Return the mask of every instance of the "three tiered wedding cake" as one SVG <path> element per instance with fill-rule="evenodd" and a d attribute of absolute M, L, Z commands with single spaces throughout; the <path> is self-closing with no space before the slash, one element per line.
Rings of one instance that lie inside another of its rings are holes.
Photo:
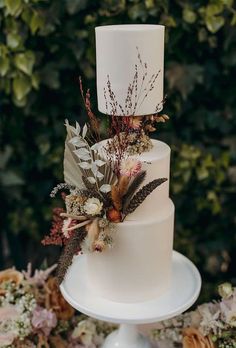
<path fill-rule="evenodd" d="M 82 254 L 86 259 L 86 273 L 89 286 L 97 295 L 116 302 L 140 302 L 161 296 L 170 287 L 174 221 L 174 206 L 169 197 L 169 179 L 170 149 L 168 145 L 158 140 L 150 139 L 149 133 L 155 130 L 156 123 L 166 121 L 168 116 L 160 113 L 163 107 L 164 27 L 157 25 L 116 25 L 96 27 L 97 90 L 99 111 L 108 115 L 110 126 L 110 138 L 100 141 L 100 123 L 91 110 L 89 89 L 85 95 L 81 84 L 81 91 L 89 120 L 82 129 L 77 122 L 74 128 L 66 121 L 67 136 L 65 144 L 64 169 L 65 183 L 59 184 L 52 192 L 52 197 L 61 189 L 70 193 L 63 195 L 66 209 L 60 208 L 54 211 L 53 226 L 49 236 L 45 237 L 43 243 L 64 245 L 64 250 L 59 261 L 58 270 L 59 284 L 63 279 L 75 254 Z M 80 272 L 78 268 L 78 282 Z"/>
<path fill-rule="evenodd" d="M 170 284 L 174 221 L 174 206 L 169 197 L 169 183 L 170 149 L 168 145 L 158 140 L 151 140 L 152 146 L 150 150 L 142 153 L 137 157 L 142 163 L 142 167 L 147 173 L 144 184 L 161 177 L 169 179 L 151 193 L 140 206 L 121 223 L 117 225 L 114 235 L 114 248 L 106 250 L 102 253 L 95 253 L 87 254 L 88 280 L 93 290 L 99 295 L 115 301 L 130 302 L 148 300 L 157 297 L 167 290 Z M 97 90 L 99 111 L 110 115 L 114 114 L 114 107 L 104 96 L 104 89 L 107 84 L 108 75 L 112 85 L 112 89 L 118 104 L 123 105 L 126 99 L 128 88 L 133 79 L 134 70 L 139 74 L 137 83 L 140 95 L 134 111 L 135 100 L 132 107 L 123 114 L 121 108 L 117 108 L 119 116 L 128 116 L 153 115 L 162 108 L 163 94 L 164 27 L 157 25 L 113 25 L 113 26 L 96 27 Z M 158 73 L 153 89 L 148 93 L 147 81 L 155 77 Z M 140 60 L 145 59 L 145 64 Z M 145 77 L 142 87 L 143 76 Z M 140 91 L 141 87 L 145 92 Z"/>

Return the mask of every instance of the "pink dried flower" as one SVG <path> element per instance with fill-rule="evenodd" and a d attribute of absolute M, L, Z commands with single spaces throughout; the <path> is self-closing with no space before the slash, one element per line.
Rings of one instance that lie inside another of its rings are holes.
<path fill-rule="evenodd" d="M 32 321 L 31 319 L 32 325 L 36 330 L 40 330 L 45 334 L 43 335 L 49 336 L 50 332 L 51 332 L 52 328 L 56 327 L 57 323 L 57 318 L 54 312 L 51 311 L 43 308 L 39 306 L 37 306 L 34 311 L 33 314 Z"/>
<path fill-rule="evenodd" d="M 135 176 L 141 171 L 142 164 L 141 163 L 141 162 L 134 159 L 126 159 L 122 161 L 120 167 L 120 174 L 126 176 L 130 177 Z"/>
<path fill-rule="evenodd" d="M 131 119 L 129 123 L 129 127 L 136 130 L 141 128 L 142 124 L 142 117 L 140 116 L 135 116 L 131 117 Z"/>

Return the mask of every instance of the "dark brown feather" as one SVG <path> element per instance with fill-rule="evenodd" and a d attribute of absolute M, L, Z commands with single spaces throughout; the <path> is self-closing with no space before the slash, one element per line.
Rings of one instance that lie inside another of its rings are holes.
<path fill-rule="evenodd" d="M 150 182 L 146 185 L 144 186 L 134 195 L 126 209 L 123 211 L 124 217 L 133 212 L 137 209 L 139 205 L 143 204 L 142 203 L 150 193 L 160 185 L 166 181 L 167 181 L 167 178 L 158 178 L 160 179 L 156 179 Z"/>

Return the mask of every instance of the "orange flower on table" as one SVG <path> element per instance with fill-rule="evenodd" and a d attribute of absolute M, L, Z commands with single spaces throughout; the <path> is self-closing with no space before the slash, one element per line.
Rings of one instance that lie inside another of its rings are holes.
<path fill-rule="evenodd" d="M 183 332 L 183 348 L 215 348 L 214 344 L 209 336 L 203 336 L 197 329 L 193 328 L 185 328 Z"/>
<path fill-rule="evenodd" d="M 10 268 L 0 272 L 0 295 L 1 295 L 5 294 L 4 283 L 6 282 L 10 282 L 16 284 L 14 285 L 19 285 L 23 280 L 23 276 L 20 272 L 15 270 L 14 268 Z"/>
<path fill-rule="evenodd" d="M 46 306 L 55 312 L 58 319 L 63 320 L 67 320 L 71 318 L 74 314 L 75 310 L 67 303 L 61 294 L 58 285 L 57 281 L 55 277 L 51 277 L 53 278 L 49 278 L 46 284 L 48 292 L 48 295 L 46 301 L 47 301 Z"/>

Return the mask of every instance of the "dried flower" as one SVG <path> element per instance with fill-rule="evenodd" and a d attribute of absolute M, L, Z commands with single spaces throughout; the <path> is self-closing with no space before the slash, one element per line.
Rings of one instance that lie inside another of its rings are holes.
<path fill-rule="evenodd" d="M 88 215 L 95 216 L 100 214 L 102 210 L 103 206 L 103 203 L 98 200 L 100 199 L 96 198 L 92 197 L 93 198 L 88 198 L 85 203 L 83 207 L 84 212 Z"/>
<path fill-rule="evenodd" d="M 214 344 L 211 339 L 210 336 L 203 336 L 197 329 L 193 328 L 188 328 L 183 331 L 183 348 L 214 348 Z"/>
<path fill-rule="evenodd" d="M 13 283 L 17 286 L 18 285 L 22 282 L 23 278 L 23 277 L 22 273 L 19 272 L 12 268 L 13 269 L 8 269 L 0 272 L 0 294 L 5 294 L 4 283 L 9 282 Z"/>
<path fill-rule="evenodd" d="M 99 227 L 101 228 L 105 228 L 108 224 L 108 220 L 104 218 L 103 219 L 99 219 L 98 222 Z"/>
<path fill-rule="evenodd" d="M 88 346 L 93 343 L 93 338 L 96 334 L 96 327 L 94 323 L 90 320 L 82 320 L 84 321 L 80 321 L 77 326 L 74 330 L 72 334 L 72 338 L 74 339 L 79 338 L 82 344 L 86 345 L 84 346 Z"/>
<path fill-rule="evenodd" d="M 218 292 L 220 296 L 224 299 L 226 299 L 233 295 L 233 289 L 232 284 L 231 284 L 227 282 L 224 283 L 218 286 Z"/>
<path fill-rule="evenodd" d="M 55 314 L 55 313 L 50 310 L 48 310 L 39 306 L 37 306 L 33 312 L 33 316 L 31 321 L 34 328 L 41 331 L 47 336 L 49 335 L 52 329 L 52 328 L 56 327 L 57 323 L 57 318 Z"/>
<path fill-rule="evenodd" d="M 129 123 L 129 127 L 135 129 L 140 129 L 142 125 L 142 120 L 143 120 L 142 116 L 132 116 L 134 117 L 130 117 Z"/>
<path fill-rule="evenodd" d="M 226 323 L 232 327 L 236 327 L 236 291 L 235 289 L 231 297 L 226 299 L 223 299 L 221 303 L 220 304 L 220 308 L 222 313 L 222 317 Z"/>
<path fill-rule="evenodd" d="M 63 245 L 65 241 L 66 238 L 64 236 L 62 232 L 63 223 L 63 219 L 60 214 L 65 212 L 64 209 L 60 208 L 54 208 L 53 211 L 53 219 L 52 226 L 50 232 L 50 234 L 43 239 L 42 242 L 43 245 L 52 245 L 50 244 L 57 245 Z"/>
<path fill-rule="evenodd" d="M 66 206 L 66 210 L 68 214 L 77 215 L 81 215 L 82 207 L 85 201 L 86 201 L 86 197 L 84 196 L 72 194 L 68 195 L 67 194 L 65 201 Z"/>
<path fill-rule="evenodd" d="M 68 320 L 72 318 L 75 312 L 75 311 L 65 300 L 61 294 L 61 293 L 58 286 L 57 279 L 54 277 L 50 277 L 52 278 L 49 278 L 46 284 L 48 290 L 47 303 L 47 307 L 53 310 L 56 314 L 58 319 L 61 320 Z"/>
<path fill-rule="evenodd" d="M 140 161 L 133 159 L 126 159 L 122 161 L 120 167 L 120 174 L 129 177 L 136 176 L 141 170 L 142 165 Z"/>
<path fill-rule="evenodd" d="M 107 217 L 109 221 L 117 223 L 121 221 L 122 219 L 122 217 L 121 213 L 117 210 L 113 208 L 109 209 L 107 213 Z"/>

